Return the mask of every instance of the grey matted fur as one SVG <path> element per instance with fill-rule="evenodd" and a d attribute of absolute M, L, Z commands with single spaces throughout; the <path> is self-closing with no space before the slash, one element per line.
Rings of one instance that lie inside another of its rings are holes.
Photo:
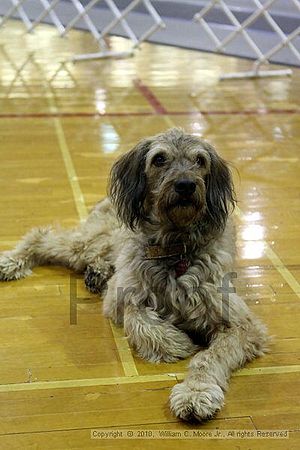
<path fill-rule="evenodd" d="M 78 272 L 85 272 L 86 285 L 93 293 L 105 290 L 104 303 L 104 314 L 118 324 L 123 325 L 130 344 L 140 357 L 152 362 L 171 362 L 193 355 L 185 381 L 173 387 L 170 398 L 171 409 L 178 418 L 189 421 L 210 419 L 223 405 L 229 378 L 232 372 L 266 351 L 267 337 L 265 326 L 255 317 L 238 295 L 231 293 L 229 303 L 223 303 L 218 288 L 222 286 L 222 281 L 233 268 L 235 249 L 235 234 L 229 211 L 234 207 L 235 199 L 230 171 L 227 164 L 208 143 L 179 129 L 172 129 L 161 134 L 145 139 L 118 160 L 112 168 L 108 198 L 97 204 L 84 223 L 72 230 L 45 228 L 32 229 L 14 249 L 0 255 L 0 279 L 8 281 L 27 276 L 34 266 L 44 264 L 62 264 Z M 168 249 L 177 243 L 184 244 L 187 250 L 185 254 L 168 257 Z M 151 245 L 161 248 L 163 257 L 148 259 L 145 250 Z M 178 267 L 183 261 L 185 269 L 178 273 Z M 199 343 L 202 339 L 207 345 L 200 350 Z"/>

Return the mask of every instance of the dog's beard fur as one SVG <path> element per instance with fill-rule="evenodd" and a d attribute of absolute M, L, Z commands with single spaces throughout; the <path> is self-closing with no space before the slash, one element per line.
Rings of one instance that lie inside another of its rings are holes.
<path fill-rule="evenodd" d="M 177 194 L 174 190 L 174 185 L 175 179 L 171 178 L 162 183 L 161 187 L 155 192 L 153 209 L 156 213 L 158 220 L 161 225 L 170 225 L 176 228 L 183 229 L 200 221 L 203 216 L 206 209 L 205 192 L 205 183 L 201 178 L 197 178 L 196 183 L 196 191 L 190 196 L 182 196 Z"/>

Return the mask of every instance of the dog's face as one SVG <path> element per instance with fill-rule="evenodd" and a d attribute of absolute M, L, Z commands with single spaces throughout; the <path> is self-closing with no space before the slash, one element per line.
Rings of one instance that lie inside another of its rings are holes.
<path fill-rule="evenodd" d="M 206 207 L 205 190 L 205 176 L 209 173 L 210 161 L 208 153 L 200 144 L 199 140 L 192 136 L 182 135 L 181 139 L 174 141 L 168 139 L 164 136 L 160 136 L 152 145 L 146 156 L 145 171 L 148 182 L 148 194 L 145 200 L 145 210 L 154 220 L 158 218 L 161 223 L 170 222 L 176 227 L 182 228 L 198 221 L 201 217 Z"/>
<path fill-rule="evenodd" d="M 196 224 L 202 225 L 202 229 L 209 228 L 211 232 L 224 227 L 228 214 L 228 203 L 234 204 L 234 194 L 230 172 L 226 164 L 209 144 L 193 135 L 186 134 L 181 129 L 172 129 L 164 133 L 142 141 L 132 150 L 116 162 L 112 169 L 110 187 L 110 195 L 119 216 L 126 225 L 133 229 L 144 221 L 161 225 L 168 225 L 168 228 L 183 229 Z"/>

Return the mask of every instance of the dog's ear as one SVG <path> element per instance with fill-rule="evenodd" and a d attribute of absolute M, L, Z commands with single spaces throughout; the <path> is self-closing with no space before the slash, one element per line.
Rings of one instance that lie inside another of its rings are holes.
<path fill-rule="evenodd" d="M 231 173 L 227 163 L 218 155 L 212 146 L 208 145 L 206 149 L 209 151 L 211 161 L 210 172 L 205 178 L 206 187 L 207 220 L 209 227 L 218 231 L 224 229 L 231 208 L 234 209 L 236 202 L 235 193 Z"/>
<path fill-rule="evenodd" d="M 109 186 L 109 195 L 116 209 L 118 216 L 125 225 L 134 230 L 141 220 L 146 219 L 144 209 L 144 202 L 146 195 L 146 189 L 147 181 L 145 171 L 145 167 L 146 155 L 150 147 L 151 140 L 143 140 L 135 147 L 116 161 L 111 170 Z"/>

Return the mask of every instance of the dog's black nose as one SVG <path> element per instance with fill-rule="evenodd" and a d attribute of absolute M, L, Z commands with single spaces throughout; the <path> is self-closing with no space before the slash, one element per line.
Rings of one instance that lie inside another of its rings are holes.
<path fill-rule="evenodd" d="M 182 179 L 175 182 L 175 190 L 178 194 L 183 195 L 189 196 L 193 194 L 195 192 L 196 188 L 196 183 L 188 179 Z"/>

